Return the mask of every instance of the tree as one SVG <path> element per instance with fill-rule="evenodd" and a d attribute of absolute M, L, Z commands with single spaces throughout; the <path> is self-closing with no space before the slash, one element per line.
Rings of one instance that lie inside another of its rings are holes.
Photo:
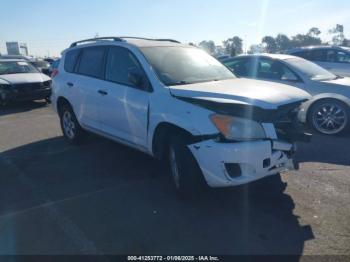
<path fill-rule="evenodd" d="M 342 45 L 345 38 L 344 33 L 344 27 L 343 25 L 337 24 L 334 29 L 329 30 L 329 33 L 334 35 L 332 39 L 333 44 L 336 45 Z"/>
<path fill-rule="evenodd" d="M 307 35 L 311 36 L 312 37 L 318 37 L 321 33 L 321 32 L 317 27 L 313 27 L 308 31 Z"/>
<path fill-rule="evenodd" d="M 350 47 L 350 39 L 348 39 L 344 38 L 343 43 L 341 45 L 346 47 Z"/>
<path fill-rule="evenodd" d="M 232 56 L 235 56 L 240 54 L 243 53 L 243 40 L 237 36 L 232 37 L 234 38 L 230 38 L 224 41 L 223 42 L 226 54 L 228 54 Z"/>
<path fill-rule="evenodd" d="M 262 48 L 264 47 L 260 44 L 256 45 L 251 45 L 249 50 L 248 53 L 249 54 L 253 54 L 262 53 L 264 48 Z"/>
<path fill-rule="evenodd" d="M 277 49 L 277 47 L 276 42 L 274 38 L 270 36 L 266 36 L 262 39 L 262 43 L 266 52 L 269 53 L 276 53 Z"/>
<path fill-rule="evenodd" d="M 278 53 L 281 53 L 291 48 L 292 47 L 291 42 L 291 41 L 286 35 L 282 34 L 278 34 L 276 38 L 275 39 L 276 44 Z"/>
<path fill-rule="evenodd" d="M 320 45 L 322 42 L 320 38 L 318 37 L 314 37 L 310 35 L 306 34 L 307 35 L 302 34 L 298 34 L 292 37 L 292 46 L 295 47 L 307 46 L 314 45 Z"/>
<path fill-rule="evenodd" d="M 214 41 L 210 40 L 209 41 L 203 40 L 205 41 L 201 41 L 199 44 L 200 47 L 210 54 L 214 54 L 216 50 L 216 47 Z"/>

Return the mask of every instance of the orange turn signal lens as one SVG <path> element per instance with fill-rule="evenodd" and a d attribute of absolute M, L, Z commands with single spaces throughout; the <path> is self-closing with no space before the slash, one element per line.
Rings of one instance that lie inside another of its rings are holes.
<path fill-rule="evenodd" d="M 227 136 L 230 134 L 230 131 L 232 120 L 233 119 L 229 116 L 214 114 L 210 116 L 210 117 L 212 121 L 220 132 L 224 135 Z"/>

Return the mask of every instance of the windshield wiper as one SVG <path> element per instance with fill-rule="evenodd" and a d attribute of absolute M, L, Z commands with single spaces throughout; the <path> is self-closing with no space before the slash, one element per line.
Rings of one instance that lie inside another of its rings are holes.
<path fill-rule="evenodd" d="M 191 82 L 183 81 L 177 81 L 179 82 L 168 83 L 165 85 L 170 86 L 182 85 L 186 85 L 193 84 Z"/>

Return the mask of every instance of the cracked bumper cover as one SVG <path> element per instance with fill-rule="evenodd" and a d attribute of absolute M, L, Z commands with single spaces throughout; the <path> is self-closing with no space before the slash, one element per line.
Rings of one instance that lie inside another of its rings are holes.
<path fill-rule="evenodd" d="M 267 140 L 231 143 L 222 143 L 211 140 L 205 140 L 188 146 L 192 152 L 198 163 L 209 186 L 214 187 L 234 186 L 248 183 L 268 176 L 277 174 L 282 171 L 294 169 L 293 160 L 289 157 L 294 148 L 293 144 L 287 143 L 282 141 L 276 140 L 271 141 Z M 231 177 L 224 164 L 237 164 L 240 168 L 240 176 Z M 267 164 L 263 162 L 268 159 Z"/>

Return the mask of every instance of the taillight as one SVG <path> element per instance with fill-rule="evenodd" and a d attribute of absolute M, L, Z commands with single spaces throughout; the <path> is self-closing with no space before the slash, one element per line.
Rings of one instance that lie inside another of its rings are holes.
<path fill-rule="evenodd" d="M 53 69 L 52 73 L 51 74 L 51 78 L 53 78 L 58 75 L 59 72 L 58 69 Z"/>

